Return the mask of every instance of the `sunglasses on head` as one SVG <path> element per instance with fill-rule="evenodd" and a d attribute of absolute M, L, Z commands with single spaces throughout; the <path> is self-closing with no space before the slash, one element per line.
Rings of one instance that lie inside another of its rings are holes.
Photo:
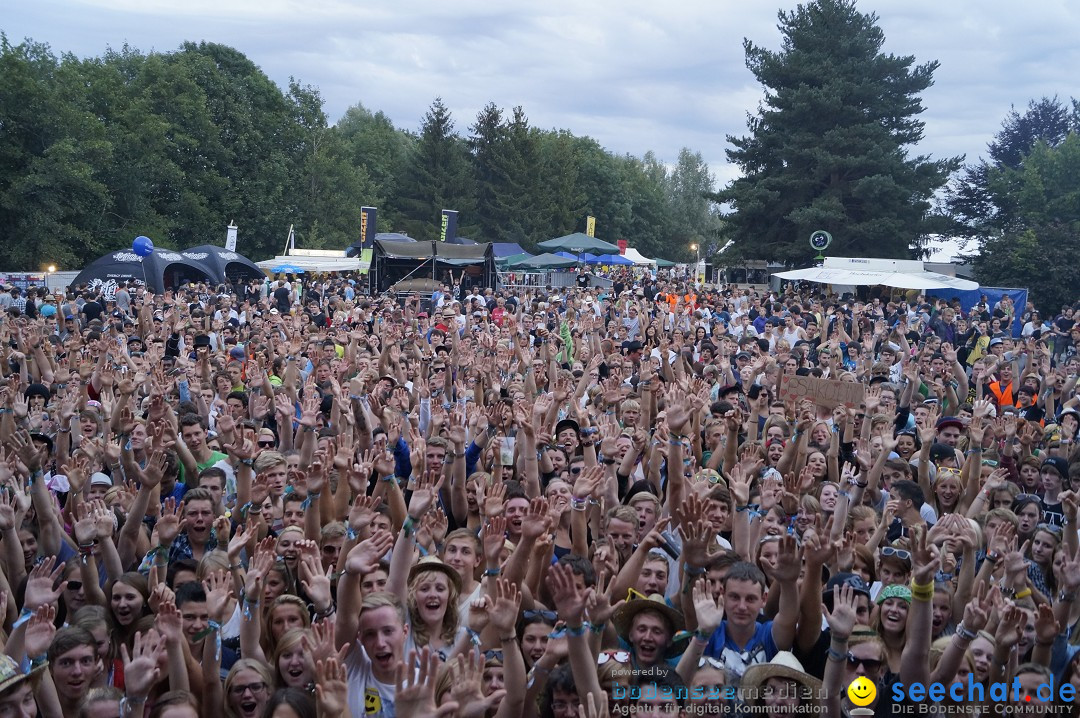
<path fill-rule="evenodd" d="M 1052 534 L 1056 536 L 1060 536 L 1063 532 L 1062 527 L 1050 524 L 1045 523 L 1041 523 L 1036 526 L 1036 531 L 1044 531 Z"/>
<path fill-rule="evenodd" d="M 503 662 L 503 650 L 487 650 L 484 654 L 485 661 L 489 661 L 494 660 L 499 662 Z"/>
<path fill-rule="evenodd" d="M 868 671 L 875 671 L 881 668 L 882 662 L 881 660 L 861 658 L 856 656 L 849 652 L 847 655 L 847 662 L 849 667 L 854 668 L 858 667 L 860 664 Z"/>
<path fill-rule="evenodd" d="M 621 664 L 629 664 L 631 657 L 628 651 L 617 650 L 619 651 L 604 651 L 599 654 L 597 658 L 597 665 L 602 666 L 610 661 L 614 661 Z"/>
<path fill-rule="evenodd" d="M 557 615 L 555 611 L 541 610 L 525 610 L 522 615 L 524 619 L 529 620 L 539 617 L 540 618 L 547 622 L 554 623 L 557 619 Z"/>
<path fill-rule="evenodd" d="M 881 557 L 895 557 L 904 561 L 910 561 L 911 557 L 911 553 L 907 550 L 895 548 L 890 546 L 886 546 L 881 549 Z"/>

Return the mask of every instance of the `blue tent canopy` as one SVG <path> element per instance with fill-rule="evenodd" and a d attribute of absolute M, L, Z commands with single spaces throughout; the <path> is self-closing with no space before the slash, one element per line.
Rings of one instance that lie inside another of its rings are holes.
<path fill-rule="evenodd" d="M 596 263 L 603 265 L 633 265 L 634 262 L 620 255 L 614 254 L 604 254 L 596 257 Z"/>
<path fill-rule="evenodd" d="M 594 263 L 597 258 L 593 255 L 588 253 L 576 254 L 563 251 L 554 253 L 558 256 L 580 262 L 590 263 Z"/>
<path fill-rule="evenodd" d="M 492 245 L 495 257 L 498 258 L 509 257 L 526 253 L 524 249 L 517 243 L 493 243 Z"/>

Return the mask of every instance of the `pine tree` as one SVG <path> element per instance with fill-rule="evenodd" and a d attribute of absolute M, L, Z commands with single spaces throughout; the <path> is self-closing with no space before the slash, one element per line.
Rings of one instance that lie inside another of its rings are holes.
<path fill-rule="evenodd" d="M 436 98 L 425 116 L 419 139 L 412 152 L 397 196 L 397 208 L 400 212 L 402 229 L 415 239 L 429 240 L 438 238 L 439 214 L 442 209 L 454 209 L 460 211 L 463 224 L 459 226 L 459 234 L 469 234 L 469 217 L 474 207 L 473 184 L 465 142 L 455 133 L 451 114 L 440 98 Z"/>
<path fill-rule="evenodd" d="M 854 0 L 819 0 L 779 14 L 782 48 L 778 53 L 744 40 L 747 66 L 765 89 L 765 100 L 749 121 L 750 136 L 728 138 L 735 148 L 726 153 L 744 174 L 716 197 L 735 209 L 727 219 L 725 230 L 735 255 L 804 264 L 814 255 L 806 240 L 815 229 L 831 231 L 835 241 L 828 253 L 844 256 L 911 257 L 911 249 L 925 239 L 932 195 L 959 166 L 960 158 L 933 161 L 924 156 L 909 157 L 908 148 L 922 139 L 924 123 L 916 118 L 924 109 L 918 94 L 932 85 L 936 61 L 915 65 L 915 57 L 883 54 L 884 35 L 874 15 L 857 12 Z"/>

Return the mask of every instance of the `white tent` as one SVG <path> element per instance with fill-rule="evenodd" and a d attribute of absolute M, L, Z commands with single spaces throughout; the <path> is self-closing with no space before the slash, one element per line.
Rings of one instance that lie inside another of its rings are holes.
<path fill-rule="evenodd" d="M 643 256 L 639 251 L 634 248 L 628 247 L 625 251 L 622 256 L 627 259 L 633 262 L 635 265 L 640 266 L 655 265 L 654 261 Z"/>
<path fill-rule="evenodd" d="M 823 266 L 773 273 L 776 277 L 789 280 L 800 280 L 823 284 L 851 286 L 878 285 L 899 288 L 920 290 L 946 288 L 961 290 L 976 290 L 980 287 L 976 282 L 925 270 L 922 261 L 826 257 Z"/>
<path fill-rule="evenodd" d="M 355 271 L 366 272 L 368 261 L 362 261 L 361 256 L 351 257 L 346 257 L 344 251 L 334 250 L 306 250 L 292 248 L 288 254 L 278 256 L 273 259 L 256 263 L 260 268 L 271 273 L 295 273 L 296 269 L 305 272 L 342 272 Z"/>

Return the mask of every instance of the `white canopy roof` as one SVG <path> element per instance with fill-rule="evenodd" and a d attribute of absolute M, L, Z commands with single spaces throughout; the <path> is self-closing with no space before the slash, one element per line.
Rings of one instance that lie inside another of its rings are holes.
<path fill-rule="evenodd" d="M 653 265 L 654 261 L 643 256 L 639 251 L 632 247 L 628 247 L 622 256 L 627 259 L 632 261 L 637 266 Z"/>
<path fill-rule="evenodd" d="M 920 290 L 946 288 L 961 290 L 977 290 L 980 286 L 975 282 L 925 270 L 921 261 L 827 257 L 823 266 L 774 273 L 781 279 L 809 281 L 824 284 L 860 286 L 865 285 L 879 285 L 899 288 Z"/>
<path fill-rule="evenodd" d="M 367 263 L 361 261 L 361 257 L 348 258 L 343 256 L 306 256 L 294 254 L 280 255 L 270 260 L 261 261 L 256 263 L 263 270 L 272 272 L 278 268 L 292 267 L 308 272 L 334 272 L 367 271 Z"/>

